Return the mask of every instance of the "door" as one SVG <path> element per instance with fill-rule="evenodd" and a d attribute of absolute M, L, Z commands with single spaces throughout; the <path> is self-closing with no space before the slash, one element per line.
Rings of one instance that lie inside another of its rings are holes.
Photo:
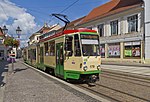
<path fill-rule="evenodd" d="M 55 74 L 58 76 L 63 78 L 64 74 L 64 60 L 63 47 L 63 43 L 60 43 L 56 44 L 56 67 Z"/>
<path fill-rule="evenodd" d="M 40 47 L 40 63 L 44 63 L 44 56 L 43 53 L 44 55 L 43 51 L 43 47 Z"/>

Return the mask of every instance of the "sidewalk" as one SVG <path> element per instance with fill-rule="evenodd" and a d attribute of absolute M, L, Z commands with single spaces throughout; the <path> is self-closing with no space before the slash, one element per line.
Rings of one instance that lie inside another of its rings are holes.
<path fill-rule="evenodd" d="M 106 71 L 116 73 L 120 73 L 125 75 L 137 77 L 146 79 L 150 80 L 150 65 L 148 64 L 133 63 L 126 63 L 112 62 L 108 62 L 106 63 L 107 62 L 103 63 L 102 64 L 101 66 L 103 71 Z"/>
<path fill-rule="evenodd" d="M 48 79 L 44 77 L 37 72 L 30 68 L 29 68 L 19 61 L 14 64 L 15 68 L 15 73 L 13 74 L 9 74 L 7 75 L 7 79 L 5 87 L 4 102 L 99 102 L 93 98 L 74 89 L 53 79 L 49 78 Z"/>
<path fill-rule="evenodd" d="M 110 62 L 102 62 L 103 65 L 113 65 L 126 66 L 130 66 L 143 67 L 149 67 L 150 69 L 150 64 L 146 64 L 138 63 L 131 62 L 133 63 L 125 62 L 112 62 L 108 61 Z"/>

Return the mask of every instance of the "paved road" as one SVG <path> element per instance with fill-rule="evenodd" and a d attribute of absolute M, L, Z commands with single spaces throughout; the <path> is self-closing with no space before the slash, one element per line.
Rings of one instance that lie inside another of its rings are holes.
<path fill-rule="evenodd" d="M 96 102 L 98 101 L 90 97 L 89 96 L 79 92 L 57 81 L 52 80 L 54 79 L 49 79 L 49 80 L 42 76 L 40 74 L 29 68 L 28 68 L 20 62 L 17 62 L 15 65 L 15 73 L 7 76 L 7 82 L 5 87 L 5 91 L 4 102 Z"/>
<path fill-rule="evenodd" d="M 6 77 L 5 78 L 8 68 L 8 63 L 5 61 L 0 61 L 0 102 L 2 102 L 3 98 L 4 90 L 5 81 Z"/>

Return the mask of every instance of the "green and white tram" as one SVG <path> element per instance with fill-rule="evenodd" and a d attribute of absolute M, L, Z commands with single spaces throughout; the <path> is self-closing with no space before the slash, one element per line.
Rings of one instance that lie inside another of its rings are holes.
<path fill-rule="evenodd" d="M 101 65 L 100 49 L 99 40 L 99 36 L 97 32 L 93 30 L 85 29 L 81 28 L 83 29 L 73 30 L 66 30 L 61 33 L 55 34 L 48 37 L 45 37 L 45 35 L 42 35 L 40 38 L 40 42 L 38 46 L 37 47 L 38 51 L 36 52 L 39 52 L 37 60 L 40 65 L 43 64 L 45 70 L 48 72 L 52 73 L 57 76 L 66 80 L 68 79 L 72 79 L 85 81 L 89 83 L 96 82 L 98 79 L 99 81 L 99 75 L 101 71 L 100 65 Z"/>

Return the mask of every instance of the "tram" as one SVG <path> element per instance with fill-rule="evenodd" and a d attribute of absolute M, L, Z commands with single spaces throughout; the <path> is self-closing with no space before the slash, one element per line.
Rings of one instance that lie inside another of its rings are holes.
<path fill-rule="evenodd" d="M 30 61 L 27 61 L 32 65 L 34 65 L 43 70 L 49 73 L 66 80 L 76 80 L 85 81 L 89 83 L 93 83 L 99 80 L 99 74 L 101 73 L 101 69 L 100 64 L 101 66 L 100 48 L 100 44 L 99 35 L 95 30 L 91 30 L 83 28 L 79 28 L 81 29 L 73 30 L 65 30 L 61 33 L 53 34 L 47 37 L 46 38 L 44 33 L 40 38 L 40 42 L 36 45 L 36 47 L 27 48 L 25 54 L 30 57 L 28 58 L 26 56 L 26 61 L 30 59 Z M 33 54 L 36 58 L 30 56 L 33 56 Z M 33 58 L 34 58 L 34 64 L 33 62 Z M 31 60 L 32 58 L 32 62 L 31 64 Z"/>

